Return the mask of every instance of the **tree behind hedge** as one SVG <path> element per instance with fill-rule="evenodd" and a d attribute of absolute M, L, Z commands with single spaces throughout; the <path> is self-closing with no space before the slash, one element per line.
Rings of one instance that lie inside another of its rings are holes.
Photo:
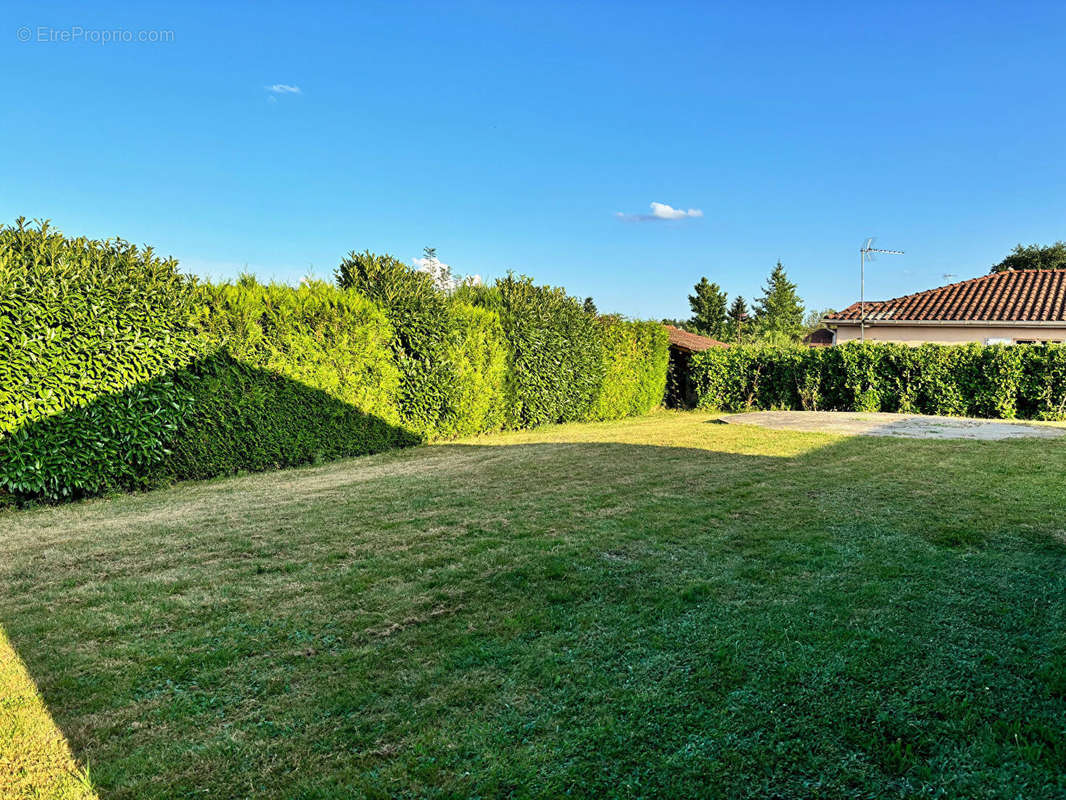
<path fill-rule="evenodd" d="M 790 281 L 780 259 L 770 273 L 762 294 L 755 302 L 755 314 L 760 336 L 770 344 L 782 344 L 797 341 L 803 332 L 803 319 L 804 307 L 796 291 L 797 285 Z"/>
<path fill-rule="evenodd" d="M 730 306 L 726 316 L 725 337 L 724 341 L 735 343 L 743 343 L 748 336 L 748 329 L 750 325 L 748 306 L 743 296 L 738 295 Z"/>
<path fill-rule="evenodd" d="M 689 295 L 688 299 L 693 315 L 690 321 L 691 327 L 698 333 L 721 340 L 725 338 L 726 333 L 727 309 L 727 295 L 717 283 L 709 282 L 706 277 L 701 277 L 700 281 L 694 286 L 694 295 Z"/>

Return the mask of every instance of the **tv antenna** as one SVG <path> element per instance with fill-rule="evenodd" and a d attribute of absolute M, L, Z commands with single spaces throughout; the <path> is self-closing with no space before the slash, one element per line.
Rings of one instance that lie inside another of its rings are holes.
<path fill-rule="evenodd" d="M 860 250 L 860 340 L 865 342 L 865 337 L 864 333 L 865 323 L 864 278 L 865 264 L 867 260 L 874 261 L 874 254 L 904 254 L 904 251 L 898 250 L 879 249 L 874 247 L 876 237 L 869 237 Z"/>
<path fill-rule="evenodd" d="M 959 277 L 957 273 L 943 273 L 942 275 L 942 279 L 947 280 L 955 277 Z"/>

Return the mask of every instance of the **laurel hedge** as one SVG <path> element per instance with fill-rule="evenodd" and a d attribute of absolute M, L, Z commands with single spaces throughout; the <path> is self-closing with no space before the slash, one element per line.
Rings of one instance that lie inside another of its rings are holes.
<path fill-rule="evenodd" d="M 120 240 L 104 242 L 65 237 L 44 225 L 32 229 L 22 220 L 0 230 L 0 503 L 61 500 L 148 487 L 170 481 L 290 466 L 454 436 L 561 421 L 613 418 L 647 411 L 661 402 L 667 347 L 661 326 L 590 315 L 561 289 L 534 286 L 530 279 L 510 276 L 491 287 L 472 288 L 451 297 L 435 289 L 428 277 L 387 256 L 351 254 L 340 266 L 337 286 L 313 281 L 294 287 L 260 284 L 248 276 L 233 284 L 207 285 L 179 273 L 176 262 Z"/>
<path fill-rule="evenodd" d="M 97 494 L 113 489 L 145 487 L 156 479 L 190 398 L 169 376 L 192 362 L 200 348 L 187 319 L 193 283 L 178 273 L 175 262 L 120 240 L 105 242 L 66 238 L 46 225 L 31 229 L 19 218 L 14 226 L 0 228 L 0 489 L 21 497 L 56 499 Z"/>
<path fill-rule="evenodd" d="M 175 479 L 202 478 L 369 453 L 422 440 L 402 426 L 397 406 L 399 375 L 389 347 L 393 332 L 383 312 L 366 298 L 321 282 L 291 287 L 261 285 L 248 278 L 235 285 L 205 286 L 177 273 L 177 264 L 125 243 L 67 239 L 45 228 L 29 230 L 22 221 L 0 232 L 0 490 L 17 499 L 58 500 L 147 487 Z"/>
<path fill-rule="evenodd" d="M 507 425 L 516 428 L 591 419 L 593 406 L 607 373 L 607 358 L 602 327 L 596 316 L 585 311 L 580 303 L 560 288 L 535 285 L 530 277 L 509 274 L 490 287 L 464 287 L 457 295 L 460 300 L 486 309 L 498 315 L 507 345 L 511 379 L 508 386 Z"/>
<path fill-rule="evenodd" d="M 915 347 L 892 343 L 850 343 L 832 348 L 776 348 L 744 346 L 710 350 L 692 356 L 692 372 L 701 409 L 736 411 L 776 409 L 895 412 L 997 418 L 1066 419 L 1066 345 L 923 345 Z"/>

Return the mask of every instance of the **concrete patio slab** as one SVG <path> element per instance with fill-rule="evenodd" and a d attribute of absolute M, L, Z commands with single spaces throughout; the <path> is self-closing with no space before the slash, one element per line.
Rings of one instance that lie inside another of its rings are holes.
<path fill-rule="evenodd" d="M 1024 438 L 1058 438 L 1066 434 L 1066 429 L 1023 422 L 956 417 L 879 413 L 800 411 L 762 411 L 719 416 L 717 421 L 729 424 L 745 424 L 780 430 L 874 436 L 887 436 L 928 439 L 952 439 L 997 440 Z"/>

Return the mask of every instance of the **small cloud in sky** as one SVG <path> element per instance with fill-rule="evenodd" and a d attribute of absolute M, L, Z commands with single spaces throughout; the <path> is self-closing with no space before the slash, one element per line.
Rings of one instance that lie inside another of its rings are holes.
<path fill-rule="evenodd" d="M 616 212 L 616 217 L 624 221 L 641 222 L 649 222 L 675 220 L 690 218 L 699 218 L 703 216 L 702 210 L 693 208 L 687 210 L 676 208 L 664 203 L 650 202 L 651 213 L 641 214 L 628 214 L 621 212 Z"/>
<path fill-rule="evenodd" d="M 277 95 L 282 94 L 302 94 L 302 89 L 298 86 L 283 84 L 275 84 L 267 87 L 267 90 L 273 94 Z"/>

